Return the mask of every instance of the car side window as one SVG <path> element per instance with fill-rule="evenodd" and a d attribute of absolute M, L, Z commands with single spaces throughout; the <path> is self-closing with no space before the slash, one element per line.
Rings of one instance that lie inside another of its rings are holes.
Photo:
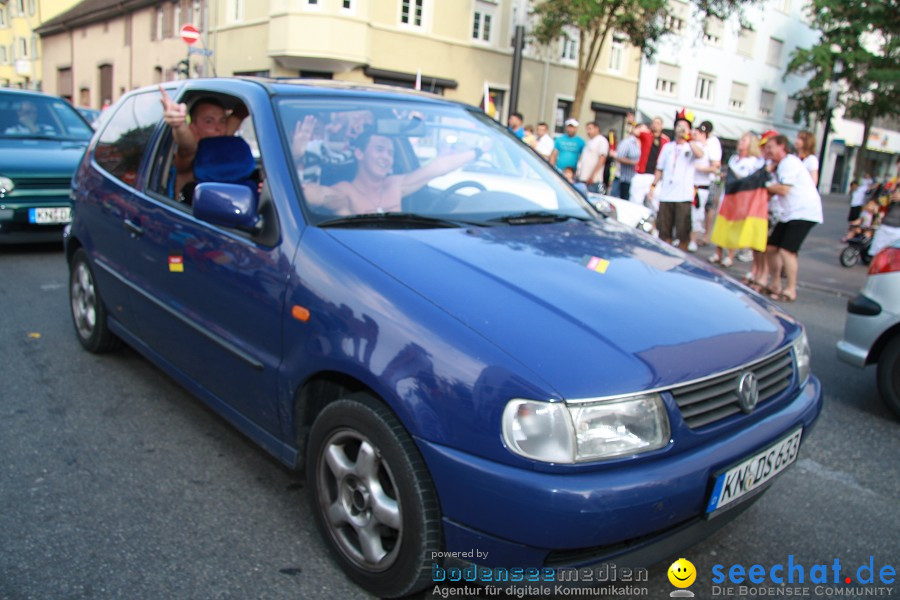
<path fill-rule="evenodd" d="M 162 109 L 158 93 L 152 92 L 129 97 L 119 106 L 114 115 L 108 119 L 95 148 L 94 158 L 101 167 L 118 179 L 130 186 L 134 185 L 143 153 L 148 146 L 154 130 L 162 117 Z"/>
<path fill-rule="evenodd" d="M 160 199 L 173 201 L 183 210 L 190 210 L 193 190 L 196 184 L 205 181 L 215 181 L 223 183 L 234 183 L 235 178 L 241 181 L 253 178 L 255 190 L 260 180 L 261 162 L 252 117 L 236 109 L 245 105 L 238 99 L 230 96 L 201 92 L 196 92 L 181 101 L 188 105 L 190 115 L 199 105 L 205 105 L 204 109 L 196 111 L 197 126 L 191 125 L 192 118 L 185 120 L 198 143 L 191 160 L 191 168 L 186 172 L 176 169 L 177 143 L 171 129 L 166 127 L 157 148 L 147 190 Z M 238 158 L 222 151 L 223 145 L 201 141 L 219 136 L 240 138 L 247 143 L 246 152 L 252 156 L 252 161 L 248 158 L 240 161 L 240 169 L 232 170 L 228 166 Z M 221 131 L 210 127 L 205 121 L 217 112 L 225 111 L 225 127 Z M 247 162 L 253 162 L 252 173 L 245 173 Z M 199 164 L 206 166 L 199 172 L 194 168 Z M 206 152 L 198 164 L 198 153 Z M 210 170 L 209 165 L 217 167 Z"/>

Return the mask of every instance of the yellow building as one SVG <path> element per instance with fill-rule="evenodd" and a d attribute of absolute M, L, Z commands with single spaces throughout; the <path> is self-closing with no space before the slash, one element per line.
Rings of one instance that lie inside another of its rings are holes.
<path fill-rule="evenodd" d="M 42 89 L 42 54 L 40 38 L 35 29 L 43 22 L 72 7 L 79 0 L 0 0 L 0 87 L 13 87 L 33 89 Z"/>
<path fill-rule="evenodd" d="M 188 46 L 179 36 L 182 25 L 193 23 L 202 33 L 195 49 L 212 53 L 209 57 L 196 53 L 190 56 L 190 76 L 261 75 L 275 77 L 317 77 L 381 83 L 412 87 L 420 73 L 422 89 L 475 105 L 482 101 L 487 86 L 497 108 L 497 118 L 505 122 L 508 112 L 517 0 L 87 0 L 39 28 L 44 47 L 43 74 L 45 90 L 74 99 L 78 105 L 99 106 L 106 99 L 115 100 L 128 89 L 180 77 L 180 63 L 188 57 Z M 625 114 L 636 105 L 639 51 L 611 38 L 588 87 L 581 114 L 570 115 L 576 80 L 575 42 L 563 39 L 547 48 L 526 44 L 522 66 L 518 108 L 529 124 L 545 121 L 561 132 L 564 119 L 572 115 L 583 121 L 599 119 L 602 127 L 620 129 Z"/>

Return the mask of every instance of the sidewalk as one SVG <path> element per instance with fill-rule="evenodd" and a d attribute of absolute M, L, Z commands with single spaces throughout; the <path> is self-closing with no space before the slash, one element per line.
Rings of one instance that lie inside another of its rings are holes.
<path fill-rule="evenodd" d="M 839 241 L 846 234 L 849 203 L 848 196 L 840 194 L 827 194 L 822 196 L 824 219 L 823 224 L 814 227 L 805 241 L 799 253 L 799 288 L 813 290 L 848 298 L 852 298 L 858 293 L 865 281 L 868 268 L 860 264 L 852 268 L 842 267 L 839 261 L 840 252 L 847 246 Z M 752 268 L 750 264 L 737 261 L 725 271 L 738 280 Z M 716 247 L 704 246 L 695 254 L 705 260 L 714 253 Z"/>

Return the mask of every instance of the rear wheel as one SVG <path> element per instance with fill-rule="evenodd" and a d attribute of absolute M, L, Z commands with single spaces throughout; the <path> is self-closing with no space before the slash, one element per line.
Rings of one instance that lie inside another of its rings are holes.
<path fill-rule="evenodd" d="M 316 419 L 310 432 L 306 471 L 317 523 L 343 568 L 352 579 L 369 592 L 380 597 L 399 597 L 418 591 L 431 583 L 431 556 L 442 548 L 439 508 L 435 491 L 426 467 L 409 435 L 386 406 L 368 394 L 356 394 L 327 405 Z"/>
<path fill-rule="evenodd" d="M 896 335 L 882 351 L 877 366 L 877 379 L 880 394 L 885 404 L 900 418 L 900 335 Z"/>
<path fill-rule="evenodd" d="M 70 272 L 69 285 L 71 313 L 79 341 L 84 348 L 93 353 L 101 353 L 110 351 L 120 346 L 120 341 L 109 329 L 107 323 L 107 313 L 88 262 L 87 253 L 82 249 L 78 249 L 75 253 L 70 263 Z"/>
<path fill-rule="evenodd" d="M 843 266 L 849 268 L 854 266 L 860 261 L 860 252 L 856 247 L 849 246 L 843 250 L 840 255 L 840 261 Z"/>

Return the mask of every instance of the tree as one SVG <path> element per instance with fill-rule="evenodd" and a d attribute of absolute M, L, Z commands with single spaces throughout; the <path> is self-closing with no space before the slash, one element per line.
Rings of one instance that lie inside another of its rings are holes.
<path fill-rule="evenodd" d="M 809 17 L 812 27 L 819 30 L 821 34 L 818 44 L 808 49 L 797 48 L 792 54 L 786 72 L 810 76 L 808 87 L 794 95 L 798 103 L 794 118 L 804 118 L 810 121 L 827 118 L 829 92 L 833 87 L 837 91 L 834 108 L 843 109 L 845 118 L 861 120 L 864 125 L 863 140 L 856 158 L 855 172 L 861 172 L 864 152 L 874 118 L 897 114 L 900 106 L 900 72 L 897 66 L 900 61 L 900 0 L 810 0 Z"/>
<path fill-rule="evenodd" d="M 650 58 L 655 52 L 656 44 L 667 32 L 668 0 L 543 0 L 534 6 L 533 13 L 538 20 L 532 34 L 538 43 L 547 45 L 577 30 L 578 42 L 578 64 L 572 113 L 576 115 L 581 112 L 585 91 L 594 72 L 605 43 L 613 33 L 624 36 L 627 42 L 641 49 L 644 55 Z M 740 14 L 742 6 L 752 4 L 758 0 L 692 0 L 700 15 L 716 17 L 724 20 L 734 13 Z"/>

